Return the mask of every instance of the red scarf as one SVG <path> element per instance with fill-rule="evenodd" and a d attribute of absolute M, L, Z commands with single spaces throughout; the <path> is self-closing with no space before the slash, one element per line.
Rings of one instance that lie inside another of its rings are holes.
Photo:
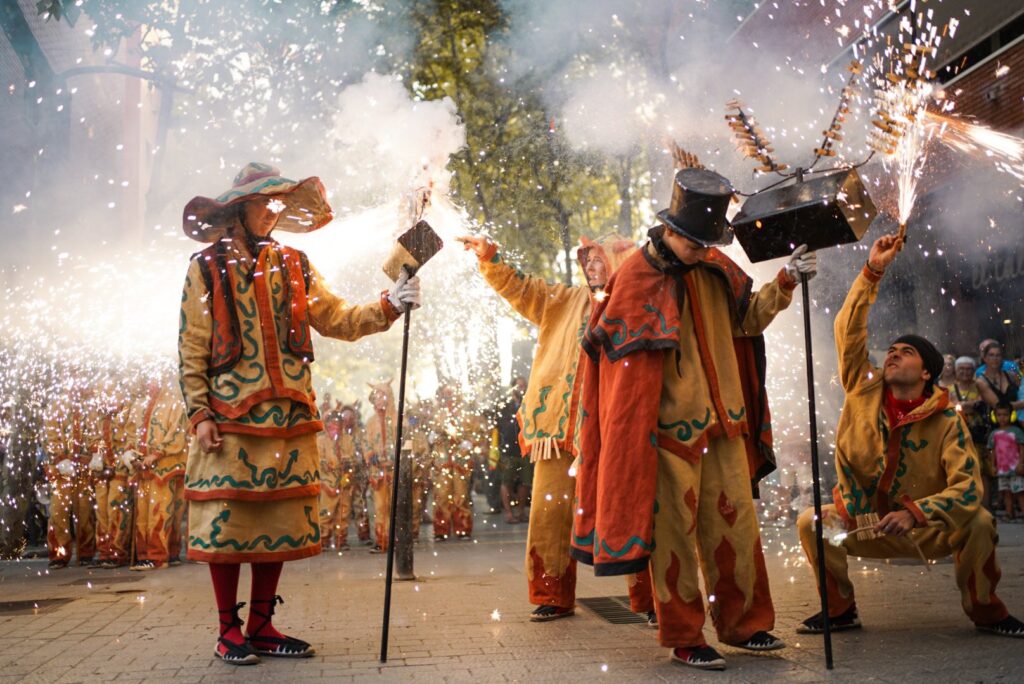
<path fill-rule="evenodd" d="M 888 387 L 885 389 L 883 406 L 891 429 L 903 421 L 907 415 L 923 404 L 929 397 L 923 394 L 919 398 L 908 400 L 901 400 L 896 398 Z"/>

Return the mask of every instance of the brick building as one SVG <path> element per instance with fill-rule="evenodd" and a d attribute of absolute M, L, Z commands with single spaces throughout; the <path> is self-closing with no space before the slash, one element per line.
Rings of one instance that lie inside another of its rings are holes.
<path fill-rule="evenodd" d="M 990 336 L 1004 341 L 1012 355 L 1024 354 L 1024 214 L 1021 210 L 1024 192 L 1010 175 L 992 173 L 993 163 L 982 155 L 974 158 L 933 148 L 908 231 L 912 244 L 921 245 L 898 260 L 891 277 L 894 286 L 886 290 L 878 308 L 887 311 L 874 325 L 882 337 L 914 329 L 927 335 L 953 354 L 976 354 L 978 340 Z M 956 32 L 943 38 L 933 62 L 936 79 L 955 103 L 957 115 L 1012 135 L 1024 134 L 1024 1 L 979 2 L 970 0 L 915 1 L 916 12 L 932 12 L 931 23 L 940 27 L 955 18 Z M 902 20 L 912 17 L 910 0 L 891 3 L 894 7 L 882 9 L 874 0 L 852 0 L 841 4 L 827 0 L 782 0 L 760 3 L 729 39 L 752 44 L 801 60 L 808 69 L 840 70 L 852 59 L 856 40 L 868 29 L 881 42 L 895 36 Z M 863 253 L 843 248 L 828 257 L 841 281 L 863 257 Z M 895 222 L 882 215 L 864 241 L 892 227 Z M 832 311 L 841 304 L 841 293 L 829 293 L 822 303 Z"/>

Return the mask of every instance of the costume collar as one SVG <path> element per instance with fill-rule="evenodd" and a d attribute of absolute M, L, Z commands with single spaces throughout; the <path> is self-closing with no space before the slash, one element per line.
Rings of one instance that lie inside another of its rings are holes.
<path fill-rule="evenodd" d="M 646 259 L 655 269 L 670 276 L 679 277 L 694 269 L 697 264 L 691 265 L 684 264 L 671 250 L 665 243 L 662 237 L 664 226 L 655 226 L 648 231 L 649 243 L 644 247 L 643 252 Z"/>

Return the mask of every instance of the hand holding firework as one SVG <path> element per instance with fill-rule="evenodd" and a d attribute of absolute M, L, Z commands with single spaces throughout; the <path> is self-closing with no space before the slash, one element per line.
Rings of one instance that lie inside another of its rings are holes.
<path fill-rule="evenodd" d="M 869 268 L 878 273 L 882 273 L 889 266 L 903 246 L 903 238 L 899 235 L 886 235 L 877 239 L 871 248 L 867 262 Z"/>

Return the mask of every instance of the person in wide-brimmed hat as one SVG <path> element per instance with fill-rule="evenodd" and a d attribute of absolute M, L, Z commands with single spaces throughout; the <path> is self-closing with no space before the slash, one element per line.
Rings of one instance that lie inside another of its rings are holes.
<path fill-rule="evenodd" d="M 705 611 L 697 575 L 702 570 L 719 641 L 756 652 L 783 648 L 783 643 L 772 634 L 774 615 L 751 488 L 774 467 L 765 381 L 764 329 L 789 305 L 800 273 L 812 276 L 816 260 L 802 245 L 775 279 L 754 292 L 751 278 L 716 247 L 729 239 L 727 209 L 734 192 L 728 180 L 708 169 L 684 168 L 675 173 L 671 205 L 657 216 L 661 224 L 649 230 L 650 241 L 622 264 L 608 283 L 606 298 L 595 305 L 585 332 L 579 373 L 585 376 L 582 398 L 581 461 L 578 468 L 572 548 L 573 558 L 594 566 L 596 575 L 625 575 L 650 570 L 660 643 L 672 649 L 672 659 L 697 668 L 724 669 L 725 661 L 704 639 Z"/>
<path fill-rule="evenodd" d="M 276 593 L 283 561 L 305 558 L 321 553 L 318 493 L 320 488 L 316 434 L 323 429 L 311 384 L 312 332 L 349 341 L 388 329 L 406 308 L 420 303 L 419 281 L 405 274 L 375 302 L 354 307 L 332 293 L 304 253 L 276 242 L 269 235 L 274 228 L 295 232 L 312 232 L 329 222 L 332 216 L 320 179 L 288 180 L 270 165 L 251 163 L 238 174 L 232 188 L 215 199 L 196 197 L 188 203 L 184 213 L 184 232 L 191 238 L 211 244 L 192 257 L 184 287 L 179 338 L 180 378 L 190 427 L 195 431 L 186 467 L 186 499 L 190 500 L 188 559 L 209 562 L 221 624 L 215 655 L 232 664 L 256 664 L 260 656 L 305 657 L 314 654 L 310 644 L 277 632 L 271 621 L 280 600 Z M 252 563 L 251 606 L 243 635 L 237 600 L 239 569 L 242 562 Z"/>

